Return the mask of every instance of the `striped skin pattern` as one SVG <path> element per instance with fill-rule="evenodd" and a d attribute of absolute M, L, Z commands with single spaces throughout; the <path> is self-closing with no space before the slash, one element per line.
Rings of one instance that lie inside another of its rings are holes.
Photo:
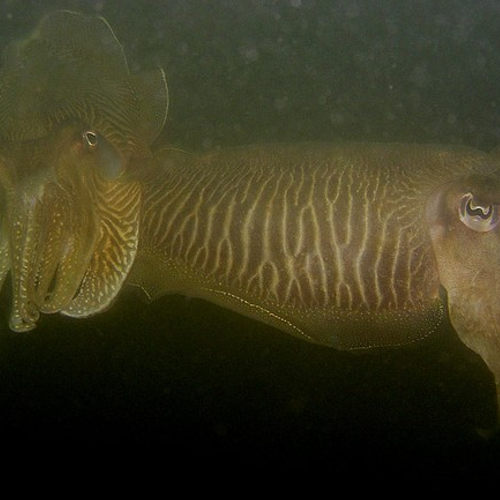
<path fill-rule="evenodd" d="M 425 219 L 425 200 L 437 187 L 488 161 L 486 155 L 463 148 L 453 149 L 419 146 L 350 144 L 338 146 L 300 144 L 237 148 L 199 155 L 163 150 L 158 155 L 159 171 L 146 178 L 138 263 L 130 281 L 142 286 L 151 297 L 170 292 L 186 293 L 204 298 L 278 327 L 300 337 L 341 348 L 358 348 L 406 343 L 432 333 L 442 320 L 443 308 L 439 296 L 439 278 Z"/>
<path fill-rule="evenodd" d="M 122 286 L 136 255 L 138 238 L 141 191 L 139 186 L 135 183 L 111 183 L 101 179 L 97 184 L 100 188 L 95 190 L 95 198 L 99 213 L 99 220 L 98 237 L 77 294 L 62 312 L 68 316 L 77 317 L 84 317 L 105 310 L 110 304 Z"/>

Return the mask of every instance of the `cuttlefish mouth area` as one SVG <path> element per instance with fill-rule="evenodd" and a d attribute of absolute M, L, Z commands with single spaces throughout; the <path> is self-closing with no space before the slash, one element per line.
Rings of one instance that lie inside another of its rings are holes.
<path fill-rule="evenodd" d="M 49 313 L 64 312 L 78 293 L 92 254 L 98 231 L 96 217 L 89 208 L 90 203 L 82 201 L 78 202 L 78 210 L 74 210 L 75 203 L 70 194 L 55 184 L 47 184 L 43 190 L 43 194 L 40 198 L 24 195 L 22 199 L 9 208 L 11 271 L 13 294 L 10 327 L 16 331 L 27 331 L 35 328 L 41 313 Z"/>

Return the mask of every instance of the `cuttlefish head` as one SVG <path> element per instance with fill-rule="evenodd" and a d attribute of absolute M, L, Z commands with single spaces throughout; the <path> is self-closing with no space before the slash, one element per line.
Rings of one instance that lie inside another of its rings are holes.
<path fill-rule="evenodd" d="M 10 323 L 12 330 L 25 331 L 34 328 L 41 314 L 58 312 L 75 317 L 89 316 L 107 308 L 120 290 L 134 261 L 137 250 L 142 189 L 135 173 L 150 159 L 149 146 L 162 128 L 166 116 L 168 97 L 163 72 L 158 70 L 144 76 L 131 75 L 120 45 L 106 21 L 62 10 L 45 17 L 31 36 L 25 40 L 11 44 L 6 50 L 4 67 L 0 76 L 0 282 L 11 272 L 13 302 Z"/>
<path fill-rule="evenodd" d="M 482 357 L 495 378 L 498 402 L 500 407 L 500 178 L 499 171 L 491 171 L 476 172 L 443 186 L 429 199 L 427 207 L 427 218 L 441 282 L 446 291 L 450 320 L 463 343 Z"/>

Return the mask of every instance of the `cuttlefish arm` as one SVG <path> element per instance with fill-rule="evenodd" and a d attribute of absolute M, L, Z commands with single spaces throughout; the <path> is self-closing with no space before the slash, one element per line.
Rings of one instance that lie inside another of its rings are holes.
<path fill-rule="evenodd" d="M 0 79 L 0 281 L 9 269 L 12 277 L 13 299 L 10 325 L 13 330 L 24 331 L 34 328 L 41 314 L 58 312 L 75 317 L 89 316 L 108 308 L 122 287 L 134 261 L 138 245 L 140 208 L 142 201 L 142 187 L 134 178 L 137 165 L 146 165 L 151 155 L 149 146 L 163 126 L 167 111 L 168 97 L 164 74 L 160 69 L 141 76 L 131 74 L 121 47 L 108 24 L 100 18 L 62 11 L 45 16 L 31 36 L 7 47 Z"/>

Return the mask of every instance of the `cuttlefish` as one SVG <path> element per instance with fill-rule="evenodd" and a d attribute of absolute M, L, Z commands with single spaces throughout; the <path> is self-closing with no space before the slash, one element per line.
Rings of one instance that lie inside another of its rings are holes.
<path fill-rule="evenodd" d="M 0 280 L 10 272 L 12 287 L 11 329 L 19 332 L 34 329 L 42 314 L 57 313 L 82 318 L 107 310 L 127 284 L 141 288 L 151 300 L 172 292 L 204 299 L 308 341 L 347 350 L 404 345 L 429 337 L 449 318 L 462 342 L 481 357 L 494 375 L 500 402 L 500 164 L 497 156 L 466 147 L 367 143 L 258 145 L 193 154 L 166 147 L 152 152 L 151 145 L 162 129 L 167 115 L 168 95 L 164 73 L 159 69 L 140 75 L 130 73 L 122 48 L 108 24 L 101 18 L 59 10 L 45 17 L 30 37 L 7 46 L 0 82 Z"/>

